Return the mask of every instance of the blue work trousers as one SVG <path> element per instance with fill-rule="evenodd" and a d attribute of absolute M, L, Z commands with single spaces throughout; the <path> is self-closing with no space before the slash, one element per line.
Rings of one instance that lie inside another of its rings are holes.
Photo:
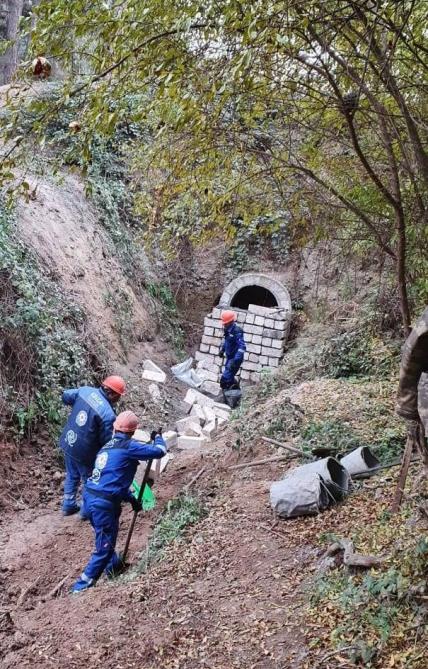
<path fill-rule="evenodd" d="M 64 484 L 64 489 L 63 512 L 66 513 L 78 508 L 77 499 L 77 495 L 80 483 L 84 485 L 92 472 L 92 468 L 72 458 L 69 454 L 65 453 L 65 462 L 66 476 Z M 81 512 L 82 517 L 87 517 L 83 506 Z"/>
<path fill-rule="evenodd" d="M 119 527 L 119 521 L 121 510 L 121 506 L 108 500 L 93 496 L 85 489 L 84 496 L 84 505 L 86 513 L 94 530 L 95 536 L 95 548 L 83 572 L 73 587 L 73 592 L 78 592 L 94 585 L 100 577 L 104 570 L 109 577 L 120 567 L 121 561 L 115 550 Z"/>

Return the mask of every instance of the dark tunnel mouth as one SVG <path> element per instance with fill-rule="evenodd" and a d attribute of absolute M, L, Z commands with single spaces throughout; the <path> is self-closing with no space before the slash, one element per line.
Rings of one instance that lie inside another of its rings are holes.
<path fill-rule="evenodd" d="M 262 286 L 254 285 L 250 285 L 242 288 L 234 295 L 230 306 L 235 307 L 239 309 L 248 310 L 249 305 L 252 304 L 268 308 L 278 306 L 278 302 L 272 292 Z"/>

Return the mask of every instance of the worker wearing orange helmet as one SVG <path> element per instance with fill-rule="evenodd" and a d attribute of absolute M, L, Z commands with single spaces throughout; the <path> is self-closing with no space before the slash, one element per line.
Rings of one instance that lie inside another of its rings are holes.
<path fill-rule="evenodd" d="M 224 330 L 224 340 L 220 348 L 219 353 L 221 357 L 226 356 L 226 363 L 220 381 L 220 385 L 223 390 L 227 390 L 238 386 L 237 382 L 235 377 L 243 361 L 246 346 L 242 329 L 236 324 L 237 316 L 236 312 L 229 310 L 224 310 L 221 315 L 221 319 Z"/>
<path fill-rule="evenodd" d="M 61 435 L 59 444 L 64 453 L 66 473 L 62 511 L 65 516 L 72 515 L 80 511 L 81 516 L 84 520 L 86 516 L 84 509 L 77 504 L 76 498 L 80 482 L 84 484 L 91 473 L 96 456 L 101 447 L 111 439 L 116 415 L 113 407 L 125 392 L 126 388 L 124 380 L 120 377 L 115 375 L 106 377 L 99 388 L 85 386 L 75 389 L 64 390 L 62 397 L 63 403 L 73 408 Z"/>
<path fill-rule="evenodd" d="M 162 430 L 153 430 L 151 434 L 151 443 L 144 444 L 132 438 L 135 431 L 138 427 L 138 418 L 132 411 L 124 411 L 118 415 L 114 423 L 114 433 L 112 438 L 98 453 L 93 471 L 84 488 L 84 505 L 95 534 L 95 549 L 83 572 L 72 588 L 72 592 L 76 593 L 94 586 L 104 571 L 109 576 L 113 576 L 121 571 L 125 565 L 115 550 L 122 504 L 129 501 L 135 513 L 141 510 L 141 505 L 131 492 L 130 487 L 135 476 L 139 461 L 158 459 L 164 456 L 167 450 L 162 435 Z"/>

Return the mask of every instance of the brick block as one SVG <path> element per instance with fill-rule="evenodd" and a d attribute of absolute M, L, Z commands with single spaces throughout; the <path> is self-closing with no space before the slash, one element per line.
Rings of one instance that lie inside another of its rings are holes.
<path fill-rule="evenodd" d="M 153 381 L 157 383 L 165 383 L 166 379 L 166 375 L 161 369 L 159 373 L 150 370 L 144 369 L 142 373 L 142 378 L 146 380 Z"/>
<path fill-rule="evenodd" d="M 218 337 L 222 339 L 223 339 L 224 335 L 224 333 L 223 329 L 219 328 L 215 328 L 214 332 L 214 336 Z"/>
<path fill-rule="evenodd" d="M 219 383 L 215 382 L 216 381 L 205 380 L 202 385 L 201 389 L 204 393 L 208 393 L 216 396 L 220 393 L 221 389 Z"/>
<path fill-rule="evenodd" d="M 247 344 L 253 342 L 253 337 L 258 335 L 254 335 L 246 333 L 245 336 L 245 341 Z"/>
<path fill-rule="evenodd" d="M 216 411 L 215 409 L 216 417 L 218 420 L 218 421 L 220 425 L 220 420 L 225 422 L 229 421 L 230 417 L 230 413 L 225 411 L 222 411 L 218 409 Z"/>
<path fill-rule="evenodd" d="M 231 412 L 231 410 L 230 406 L 224 403 L 218 402 L 214 402 L 212 406 L 213 409 L 216 413 L 216 410 L 225 411 L 229 413 Z"/>
<path fill-rule="evenodd" d="M 217 308 L 214 308 L 212 312 L 211 317 L 214 319 L 220 319 L 221 317 L 221 309 Z"/>
<path fill-rule="evenodd" d="M 263 354 L 273 358 L 278 358 L 282 357 L 283 353 L 283 351 L 279 349 L 276 349 L 272 347 L 264 347 L 263 350 Z"/>
<path fill-rule="evenodd" d="M 132 437 L 136 440 L 143 443 L 149 443 L 150 441 L 150 433 L 144 430 L 138 429 L 137 429 Z"/>
<path fill-rule="evenodd" d="M 254 382 L 259 382 L 260 380 L 260 373 L 258 372 L 251 372 L 250 376 L 250 380 Z"/>
<path fill-rule="evenodd" d="M 219 326 L 219 321 L 215 319 L 207 317 L 204 320 L 204 327 L 210 327 L 215 328 Z"/>
<path fill-rule="evenodd" d="M 206 420 L 203 408 L 198 404 L 194 404 L 190 412 L 190 417 L 194 417 L 198 419 L 201 426 L 204 424 Z"/>
<path fill-rule="evenodd" d="M 185 399 L 185 402 L 191 406 L 198 404 L 203 407 L 208 406 L 212 407 L 215 403 L 214 400 L 208 397 L 202 393 L 194 389 L 188 389 Z"/>
<path fill-rule="evenodd" d="M 195 359 L 199 361 L 206 361 L 212 363 L 216 362 L 215 361 L 215 356 L 208 353 L 209 352 L 196 351 L 195 355 Z"/>
<path fill-rule="evenodd" d="M 287 326 L 287 322 L 282 320 L 276 320 L 278 321 L 274 321 L 274 329 L 279 330 L 285 331 Z"/>
<path fill-rule="evenodd" d="M 249 312 L 248 311 L 246 317 L 245 321 L 247 325 L 248 324 L 253 325 L 254 323 L 255 315 Z"/>
<path fill-rule="evenodd" d="M 217 382 L 218 380 L 218 372 L 212 372 L 202 368 L 198 368 L 196 373 L 199 378 L 203 381 L 210 381 Z"/>
<path fill-rule="evenodd" d="M 274 320 L 270 318 L 268 318 L 265 320 L 265 324 L 266 328 L 274 328 Z"/>
<path fill-rule="evenodd" d="M 199 449 L 206 441 L 204 436 L 187 436 L 183 435 L 178 437 L 178 441 L 177 445 L 179 449 L 186 450 Z"/>
<path fill-rule="evenodd" d="M 271 347 L 272 345 L 272 339 L 267 337 L 263 337 L 262 343 L 262 347 Z"/>
<path fill-rule="evenodd" d="M 199 375 L 199 370 L 201 369 L 214 373 L 218 373 L 218 365 L 210 360 L 203 359 L 198 361 L 197 366 L 197 372 Z"/>
<path fill-rule="evenodd" d="M 214 355 L 216 357 L 217 353 L 218 355 L 219 348 L 219 344 L 217 343 L 214 344 L 216 345 L 212 344 L 210 346 L 210 353 Z"/>
<path fill-rule="evenodd" d="M 167 445 L 168 449 L 175 447 L 177 445 L 178 433 L 175 431 L 170 430 L 164 433 L 163 434 L 163 438 L 165 442 Z"/>
<path fill-rule="evenodd" d="M 272 347 L 278 349 L 283 349 L 283 344 L 282 340 L 274 340 L 276 339 L 272 340 Z"/>
<path fill-rule="evenodd" d="M 268 357 L 263 355 L 260 355 L 259 360 L 260 364 L 263 365 L 268 365 Z"/>
<path fill-rule="evenodd" d="M 244 328 L 244 333 L 246 333 L 254 335 L 262 335 L 263 329 L 262 327 L 254 325 L 245 325 Z"/>
<path fill-rule="evenodd" d="M 200 347 L 200 351 L 202 352 L 209 353 L 209 348 L 210 348 L 208 344 L 202 343 L 201 343 Z"/>
<path fill-rule="evenodd" d="M 260 371 L 261 367 L 259 362 L 250 362 L 250 361 L 246 363 L 246 369 L 251 372 Z"/>
<path fill-rule="evenodd" d="M 252 343 L 247 345 L 247 350 L 249 353 L 253 353 L 260 354 L 261 352 L 261 347 L 260 345 L 252 344 Z"/>
<path fill-rule="evenodd" d="M 200 420 L 196 415 L 191 415 L 187 417 L 182 419 L 181 419 L 176 422 L 176 430 L 179 435 L 185 434 L 189 426 L 198 425 L 200 428 Z"/>
<path fill-rule="evenodd" d="M 217 425 L 216 424 L 216 420 L 206 424 L 204 427 L 202 431 L 203 435 L 208 439 L 211 439 L 212 436 L 214 436 L 216 429 Z"/>
<path fill-rule="evenodd" d="M 265 324 L 265 318 L 261 316 L 256 316 L 255 319 L 255 325 L 258 326 L 264 326 Z"/>
<path fill-rule="evenodd" d="M 197 437 L 202 436 L 202 426 L 197 423 L 193 423 L 188 425 L 180 435 L 181 436 L 186 436 Z"/>
<path fill-rule="evenodd" d="M 241 379 L 244 380 L 249 380 L 250 376 L 250 372 L 244 369 L 242 369 L 241 372 Z"/>
<path fill-rule="evenodd" d="M 272 339 L 280 339 L 284 338 L 284 331 L 267 328 L 266 327 L 263 331 L 263 335 L 264 337 L 268 337 Z"/>
<path fill-rule="evenodd" d="M 216 416 L 215 412 L 213 408 L 208 406 L 204 406 L 203 409 L 204 414 L 206 422 L 206 423 L 210 423 L 216 420 Z"/>
<path fill-rule="evenodd" d="M 274 368 L 279 366 L 279 359 L 277 358 L 269 358 L 269 366 Z"/>
<path fill-rule="evenodd" d="M 269 307 L 265 307 L 258 305 L 254 305 L 250 304 L 248 308 L 248 312 L 261 316 L 266 317 L 271 314 L 273 308 Z"/>
<path fill-rule="evenodd" d="M 246 317 L 245 312 L 237 312 L 237 322 L 240 324 L 244 323 Z"/>
<path fill-rule="evenodd" d="M 249 356 L 248 360 L 251 362 L 259 362 L 259 356 L 256 354 L 250 353 Z"/>
<path fill-rule="evenodd" d="M 262 344 L 262 336 L 260 335 L 252 335 L 252 343 L 257 344 Z"/>
<path fill-rule="evenodd" d="M 209 336 L 205 334 L 202 337 L 202 343 L 212 345 L 217 347 L 216 351 L 217 353 L 221 342 L 220 342 L 219 338 L 213 336 Z"/>
<path fill-rule="evenodd" d="M 216 328 L 207 326 L 206 328 L 205 326 L 204 334 L 210 336 L 214 336 L 215 329 Z"/>

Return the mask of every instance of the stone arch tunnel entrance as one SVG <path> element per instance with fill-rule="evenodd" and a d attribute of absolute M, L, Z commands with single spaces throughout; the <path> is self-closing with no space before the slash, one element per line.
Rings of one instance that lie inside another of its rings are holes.
<path fill-rule="evenodd" d="M 248 310 L 250 304 L 253 305 L 258 305 L 264 307 L 277 307 L 278 305 L 276 298 L 268 289 L 257 285 L 251 285 L 241 288 L 232 298 L 230 306 L 241 309 Z"/>
<path fill-rule="evenodd" d="M 218 303 L 204 320 L 204 332 L 199 350 L 196 354 L 199 371 L 206 380 L 218 381 L 222 366 L 222 360 L 217 356 L 224 336 L 220 318 L 222 310 L 232 308 L 237 314 L 238 325 L 243 329 L 246 346 L 246 351 L 240 374 L 242 380 L 258 381 L 263 370 L 275 370 L 279 366 L 287 339 L 291 320 L 291 299 L 287 288 L 277 279 L 268 275 L 259 273 L 248 273 L 238 277 L 228 284 L 219 299 Z"/>

